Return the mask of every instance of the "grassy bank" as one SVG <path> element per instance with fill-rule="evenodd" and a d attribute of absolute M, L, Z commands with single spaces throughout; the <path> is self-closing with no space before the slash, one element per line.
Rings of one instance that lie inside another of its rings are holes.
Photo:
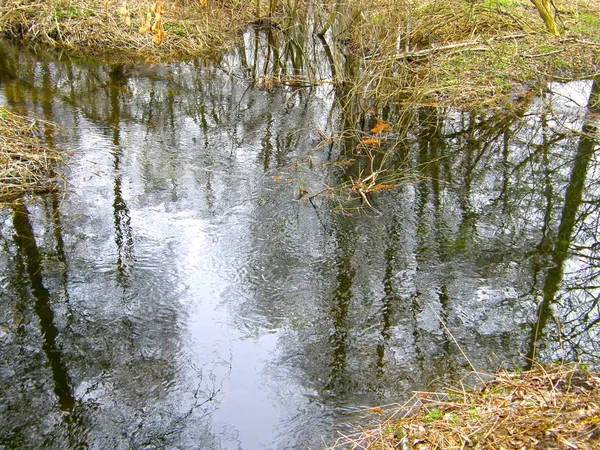
<path fill-rule="evenodd" d="M 392 408 L 386 419 L 378 426 L 339 439 L 333 449 L 415 449 L 442 450 L 473 448 L 482 449 L 573 449 L 587 450 L 600 447 L 600 377 L 577 365 L 539 367 L 532 371 L 518 373 L 501 371 L 476 391 L 470 391 L 461 386 L 450 388 L 441 393 L 418 392 L 404 405 Z M 369 412 L 382 415 L 383 410 L 376 408 Z"/>
<path fill-rule="evenodd" d="M 81 54 L 118 57 L 139 56 L 158 61 L 184 59 L 189 57 L 213 55 L 226 51 L 231 47 L 241 31 L 250 21 L 250 5 L 226 0 L 204 7 L 200 1 L 172 1 L 158 2 L 147 0 L 138 1 L 104 0 L 60 0 L 38 1 L 7 0 L 0 3 L 0 30 L 5 36 L 26 42 L 39 43 Z M 164 33 L 161 39 L 156 39 L 159 31 Z M 156 24 L 156 30 L 150 30 Z"/>
<path fill-rule="evenodd" d="M 0 107 L 0 205 L 6 204 L 27 194 L 46 191 L 54 188 L 53 179 L 54 175 L 53 170 L 56 164 L 63 159 L 58 152 L 45 147 L 37 136 L 37 123 L 30 120 L 20 115 L 14 114 L 4 108 Z M 51 124 L 44 123 L 48 127 L 55 127 Z"/>
<path fill-rule="evenodd" d="M 600 72 L 600 0 L 557 1 L 554 14 L 560 36 L 549 34 L 536 8 L 529 0 L 390 0 L 379 2 L 351 0 L 337 2 L 261 0 L 167 0 L 163 2 L 122 0 L 60 0 L 40 1 L 6 0 L 0 4 L 0 29 L 4 35 L 24 41 L 40 43 L 84 54 L 138 55 L 154 62 L 203 56 L 219 57 L 241 42 L 241 33 L 251 25 L 274 30 L 282 47 L 289 45 L 297 49 L 293 56 L 296 69 L 298 59 L 302 59 L 302 70 L 311 71 L 311 65 L 318 64 L 310 54 L 319 36 L 323 37 L 332 80 L 327 80 L 344 86 L 347 93 L 357 95 L 373 109 L 392 103 L 417 104 L 451 104 L 463 107 L 482 107 L 498 103 L 508 94 L 526 95 L 532 88 L 539 89 L 548 79 L 567 79 L 592 76 Z M 266 67 L 260 76 L 269 80 L 266 86 L 275 86 L 281 77 Z M 268 57 L 284 59 L 290 57 L 288 52 L 282 51 Z"/>

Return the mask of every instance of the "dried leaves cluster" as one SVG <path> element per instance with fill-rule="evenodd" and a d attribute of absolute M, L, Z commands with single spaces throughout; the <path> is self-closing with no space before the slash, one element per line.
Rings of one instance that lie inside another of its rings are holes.
<path fill-rule="evenodd" d="M 411 400 L 399 408 L 377 428 L 340 438 L 333 448 L 338 449 L 472 449 L 589 449 L 600 448 L 600 377 L 575 365 L 546 367 L 538 366 L 535 370 L 517 373 L 502 371 L 480 389 L 474 392 L 451 389 L 444 393 L 416 393 Z M 370 412 L 383 412 L 377 408 Z"/>
<path fill-rule="evenodd" d="M 0 108 L 0 203 L 9 201 L 28 193 L 44 191 L 52 188 L 52 167 L 62 160 L 59 152 L 55 151 L 44 146 L 36 135 L 36 128 L 37 124 L 20 115 L 14 114 L 3 108 Z M 51 123 L 44 123 L 45 126 L 54 127 Z"/>

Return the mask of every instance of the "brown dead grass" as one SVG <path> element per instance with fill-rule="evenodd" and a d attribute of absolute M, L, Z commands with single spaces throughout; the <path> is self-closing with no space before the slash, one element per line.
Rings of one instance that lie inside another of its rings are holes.
<path fill-rule="evenodd" d="M 36 134 L 38 122 L 30 120 L 20 115 L 14 114 L 3 108 L 0 108 L 0 205 L 27 194 L 43 192 L 53 189 L 57 186 L 51 179 L 54 166 L 63 160 L 60 153 L 44 146 Z M 46 122 L 46 126 L 55 126 Z"/>
<path fill-rule="evenodd" d="M 443 393 L 415 393 L 411 399 L 391 414 L 378 427 L 340 438 L 333 449 L 426 449 L 430 450 L 453 449 L 575 449 L 588 450 L 600 448 L 600 377 L 575 365 L 561 365 L 552 367 L 538 366 L 535 370 L 517 373 L 502 371 L 476 391 L 452 388 Z M 378 407 L 370 412 L 380 412 Z"/>
<path fill-rule="evenodd" d="M 0 4 L 0 31 L 5 35 L 29 42 L 36 42 L 80 53 L 119 56 L 136 55 L 155 62 L 224 54 L 241 41 L 242 32 L 252 24 L 271 27 L 288 36 L 281 41 L 294 41 L 299 28 L 304 30 L 303 42 L 310 41 L 316 31 L 327 29 L 329 36 L 338 43 L 332 47 L 346 55 L 353 55 L 361 59 L 359 75 L 344 73 L 344 56 L 337 57 L 334 83 L 343 83 L 371 109 L 377 109 L 391 103 L 450 105 L 462 108 L 485 107 L 496 104 L 509 93 L 524 92 L 553 78 L 591 77 L 600 73 L 600 0 L 556 0 L 560 38 L 545 33 L 544 25 L 530 0 L 384 0 L 377 2 L 350 0 L 344 2 L 260 1 L 258 11 L 256 0 L 207 0 L 205 7 L 202 0 L 164 0 L 162 19 L 165 34 L 160 46 L 155 43 L 150 33 L 140 34 L 140 14 L 155 4 L 154 0 L 51 0 L 47 1 L 5 0 Z M 302 49 L 306 57 L 311 49 Z"/>
<path fill-rule="evenodd" d="M 484 108 L 506 102 L 508 94 L 523 93 L 542 88 L 547 81 L 597 76 L 600 72 L 600 1 L 557 1 L 561 37 L 548 34 L 533 4 L 528 0 L 446 1 L 427 1 L 404 0 L 396 2 L 381 2 L 372 7 L 363 20 L 355 22 L 351 50 L 364 57 L 363 77 L 354 90 L 375 101 L 369 105 L 373 110 L 391 101 L 402 100 L 405 104 L 436 106 L 453 106 L 463 109 Z M 377 26 L 381 22 L 398 25 L 395 36 L 392 27 Z"/>
<path fill-rule="evenodd" d="M 241 7 L 238 2 L 225 0 L 213 3 L 210 7 L 203 7 L 200 2 L 165 0 L 162 18 L 166 38 L 159 45 L 155 44 L 152 33 L 140 33 L 141 15 L 146 13 L 156 3 L 151 0 L 132 1 L 110 0 L 63 0 L 41 1 L 7 0 L 0 3 L 0 29 L 3 34 L 23 41 L 40 43 L 85 54 L 123 56 L 135 55 L 158 61 L 181 59 L 186 57 L 219 54 L 229 49 L 247 23 L 249 12 L 248 8 Z"/>

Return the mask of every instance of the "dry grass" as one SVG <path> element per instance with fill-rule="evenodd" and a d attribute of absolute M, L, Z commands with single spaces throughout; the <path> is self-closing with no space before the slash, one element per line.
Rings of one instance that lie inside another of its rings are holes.
<path fill-rule="evenodd" d="M 453 1 L 404 1 L 378 3 L 353 24 L 354 30 L 351 34 L 351 50 L 364 58 L 360 79 L 354 85 L 355 93 L 370 100 L 368 107 L 375 110 L 391 102 L 413 105 L 425 104 L 466 108 L 484 108 L 508 102 L 508 95 L 541 88 L 548 80 L 596 76 L 600 70 L 600 1 L 557 2 L 560 11 L 561 37 L 554 37 L 544 31 L 543 24 L 531 2 L 527 0 L 489 0 L 481 2 Z"/>
<path fill-rule="evenodd" d="M 586 449 L 600 448 L 600 377 L 576 365 L 562 365 L 549 367 L 539 366 L 533 371 L 515 373 L 502 371 L 476 391 L 470 392 L 465 389 L 450 389 L 444 393 L 417 393 L 404 405 L 396 410 L 376 428 L 340 438 L 333 449 L 463 449 L 467 448 L 488 449 Z"/>
<path fill-rule="evenodd" d="M 528 0 L 383 0 L 379 2 L 352 0 L 333 2 L 230 0 L 196 0 L 164 0 L 162 19 L 165 36 L 157 46 L 150 33 L 140 34 L 140 15 L 154 4 L 155 0 L 57 0 L 45 1 L 5 0 L 0 5 L 0 29 L 5 35 L 79 52 L 99 54 L 137 55 L 156 61 L 223 54 L 241 41 L 241 32 L 253 23 L 272 27 L 285 36 L 281 42 L 298 41 L 298 29 L 303 30 L 302 42 L 310 41 L 315 33 L 325 33 L 337 55 L 329 63 L 334 66 L 334 82 L 342 83 L 370 109 L 377 109 L 390 103 L 455 105 L 461 107 L 485 107 L 498 102 L 506 94 L 536 85 L 551 77 L 591 76 L 600 72 L 600 0 L 556 1 L 561 37 L 549 36 L 533 4 Z M 348 73 L 347 55 L 356 56 L 360 61 L 360 70 Z M 311 64 L 323 64 L 321 59 Z"/>
<path fill-rule="evenodd" d="M 152 33 L 140 33 L 141 19 L 156 2 L 149 0 L 135 1 L 107 0 L 64 0 L 40 1 L 6 0 L 0 6 L 0 29 L 5 35 L 25 41 L 40 43 L 85 54 L 123 56 L 135 55 L 158 61 L 170 60 L 223 53 L 229 49 L 248 22 L 249 9 L 239 6 L 238 2 L 226 0 L 212 4 L 210 8 L 204 7 L 199 2 L 165 0 L 161 17 L 164 27 L 165 37 L 160 46 L 154 41 Z"/>
<path fill-rule="evenodd" d="M 51 150 L 44 146 L 36 135 L 37 122 L 33 122 L 22 116 L 11 113 L 4 108 L 0 108 L 0 205 L 11 201 L 26 194 L 43 192 L 55 188 L 51 179 L 53 167 L 62 160 L 59 152 Z M 47 126 L 54 126 L 46 123 Z"/>

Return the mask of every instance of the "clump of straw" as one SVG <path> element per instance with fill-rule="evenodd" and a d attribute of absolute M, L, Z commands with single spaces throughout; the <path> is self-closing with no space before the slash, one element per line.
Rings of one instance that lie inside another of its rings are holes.
<path fill-rule="evenodd" d="M 26 194 L 47 191 L 53 188 L 52 177 L 52 169 L 58 162 L 62 160 L 60 155 L 57 151 L 47 148 L 36 135 L 36 121 L 31 121 L 24 117 L 10 112 L 4 108 L 0 108 L 0 203 L 7 202 Z"/>
<path fill-rule="evenodd" d="M 502 371 L 476 391 L 470 392 L 465 389 L 451 389 L 444 393 L 417 393 L 406 403 L 376 428 L 338 439 L 334 449 L 483 449 L 586 449 L 600 448 L 600 378 L 576 365 L 546 367 L 539 366 L 534 370 L 526 372 L 512 372 Z M 381 412 L 377 408 L 371 412 Z"/>

